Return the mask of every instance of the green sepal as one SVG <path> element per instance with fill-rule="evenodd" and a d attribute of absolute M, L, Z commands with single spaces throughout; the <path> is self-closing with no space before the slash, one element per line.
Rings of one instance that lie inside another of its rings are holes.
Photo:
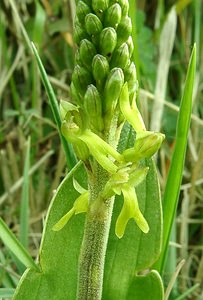
<path fill-rule="evenodd" d="M 125 69 L 127 65 L 129 62 L 129 57 L 130 59 L 129 53 L 129 49 L 127 43 L 123 43 L 120 47 L 115 50 L 112 57 L 110 65 L 111 65 L 111 68 L 115 68 L 115 67 L 123 69 Z"/>
<path fill-rule="evenodd" d="M 111 57 L 114 50 L 116 46 L 117 42 L 117 34 L 114 28 L 110 27 L 106 27 L 108 28 L 103 29 L 100 36 L 100 53 L 104 56 L 109 58 Z"/>
<path fill-rule="evenodd" d="M 91 12 L 90 8 L 85 2 L 81 1 L 79 1 L 77 5 L 76 12 L 76 14 L 78 18 L 81 23 L 82 24 L 83 24 L 86 16 L 88 14 Z"/>
<path fill-rule="evenodd" d="M 96 35 L 100 34 L 101 30 L 102 32 L 103 27 L 101 22 L 99 18 L 95 15 L 91 13 L 89 13 L 85 18 L 85 27 L 89 35 Z"/>
<path fill-rule="evenodd" d="M 130 17 L 126 16 L 127 17 L 122 18 L 120 23 L 119 24 L 117 28 L 117 37 L 118 45 L 120 45 L 128 40 L 128 39 L 132 32 L 132 23 Z"/>
<path fill-rule="evenodd" d="M 94 85 L 90 84 L 88 87 L 84 97 L 84 107 L 86 115 L 88 119 L 89 124 L 91 129 L 96 129 L 96 131 L 102 131 L 104 127 L 102 115 L 102 104 L 100 95 L 97 89 Z"/>
<path fill-rule="evenodd" d="M 134 187 L 126 185 L 122 189 L 122 191 L 124 199 L 124 203 L 116 222 L 115 232 L 119 239 L 123 237 L 128 221 L 132 218 L 135 221 L 137 225 L 144 233 L 148 233 L 149 229 L 149 228 L 148 224 L 140 210 L 136 194 Z"/>
<path fill-rule="evenodd" d="M 116 107 L 118 99 L 120 95 L 122 87 L 124 83 L 124 77 L 122 69 L 118 68 L 115 68 L 111 70 L 107 78 L 104 90 L 104 100 L 103 105 L 104 113 L 105 113 L 107 117 L 111 118 L 111 115 L 114 111 Z"/>
<path fill-rule="evenodd" d="M 90 72 L 85 68 L 80 66 L 81 65 L 76 65 L 74 69 L 74 71 L 72 77 L 72 81 L 76 89 L 77 93 L 81 93 L 83 96 L 86 90 L 88 85 L 92 83 L 92 77 Z"/>
<path fill-rule="evenodd" d="M 80 60 L 85 67 L 90 71 L 91 71 L 92 67 L 92 60 L 96 53 L 97 52 L 95 47 L 93 43 L 86 39 L 85 39 L 81 41 L 79 51 L 80 56 Z"/>
<path fill-rule="evenodd" d="M 102 84 L 106 77 L 109 72 L 109 64 L 107 58 L 99 54 L 97 54 L 93 59 L 92 64 L 92 68 L 93 76 L 97 83 Z"/>
<path fill-rule="evenodd" d="M 122 13 L 120 5 L 117 2 L 109 7 L 105 13 L 104 22 L 105 27 L 111 27 L 116 28 L 119 23 L 120 23 L 122 15 Z"/>
<path fill-rule="evenodd" d="M 71 217 L 75 215 L 80 213 L 84 213 L 87 212 L 88 206 L 88 191 L 82 194 L 76 199 L 74 204 L 71 210 L 70 210 L 55 224 L 52 228 L 53 231 L 59 231 L 67 224 Z"/>

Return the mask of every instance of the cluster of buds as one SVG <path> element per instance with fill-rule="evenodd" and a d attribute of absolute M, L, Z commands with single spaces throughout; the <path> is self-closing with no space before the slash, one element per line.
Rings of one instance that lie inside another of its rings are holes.
<path fill-rule="evenodd" d="M 101 197 L 105 200 L 115 195 L 123 194 L 124 204 L 116 224 L 116 233 L 118 237 L 122 237 L 129 219 L 133 218 L 141 230 L 147 234 L 149 227 L 139 208 L 135 188 L 147 175 L 148 168 L 141 168 L 139 164 L 140 160 L 151 157 L 159 148 L 164 138 L 163 134 L 146 131 L 143 121 L 136 104 L 136 95 L 138 86 L 135 65 L 131 58 L 134 48 L 131 35 L 132 29 L 132 23 L 128 15 L 129 5 L 128 0 L 79 0 L 77 4 L 74 33 L 75 41 L 78 47 L 75 58 L 75 66 L 72 77 L 71 90 L 71 102 L 61 101 L 62 132 L 67 141 L 72 143 L 78 158 L 91 164 L 92 157 L 109 173 L 109 180 L 101 193 Z M 129 122 L 136 132 L 136 139 L 134 147 L 127 149 L 122 153 L 118 153 L 107 141 L 108 136 L 113 124 L 119 132 L 125 121 Z M 83 191 L 71 210 L 54 226 L 55 231 L 61 229 L 72 215 L 86 211 L 88 207 L 88 191 Z"/>

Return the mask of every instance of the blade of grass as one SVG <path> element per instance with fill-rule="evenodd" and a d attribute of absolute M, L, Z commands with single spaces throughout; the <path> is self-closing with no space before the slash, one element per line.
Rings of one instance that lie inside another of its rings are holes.
<path fill-rule="evenodd" d="M 0 237 L 5 245 L 9 248 L 22 263 L 28 268 L 33 268 L 38 269 L 38 267 L 35 263 L 30 255 L 27 251 L 15 236 L 8 227 L 5 223 L 1 217 L 0 219 Z"/>
<path fill-rule="evenodd" d="M 41 5 L 38 1 L 35 1 L 36 12 L 35 15 L 32 37 L 33 40 L 38 46 L 40 50 L 42 47 L 44 28 L 46 19 L 46 15 Z M 36 61 L 33 61 L 32 64 L 32 107 L 37 109 L 37 110 L 41 116 L 41 112 L 42 108 L 41 109 L 42 102 L 40 98 L 40 79 Z"/>
<path fill-rule="evenodd" d="M 171 230 L 175 215 L 178 202 L 184 164 L 187 145 L 187 140 L 189 129 L 191 117 L 192 103 L 192 97 L 195 74 L 196 64 L 196 45 L 194 45 L 190 60 L 182 99 L 181 100 L 181 106 L 179 114 L 178 119 L 176 134 L 176 141 L 166 185 L 163 200 L 163 219 L 164 217 L 163 226 L 164 230 L 163 235 L 163 240 L 162 251 L 160 257 L 158 261 L 153 267 L 161 273 L 164 272 L 163 271 L 167 255 L 170 236 Z"/>
<path fill-rule="evenodd" d="M 0 297 L 5 298 L 10 298 L 14 295 L 15 289 L 9 288 L 0 288 Z"/>
<path fill-rule="evenodd" d="M 172 290 L 179 274 L 182 268 L 185 263 L 185 260 L 181 260 L 177 267 L 176 268 L 176 269 L 171 279 L 165 292 L 165 296 L 164 300 L 168 300 Z"/>
<path fill-rule="evenodd" d="M 197 284 L 196 284 L 186 291 L 187 292 L 182 293 L 182 295 L 181 295 L 174 300 L 183 300 L 187 298 L 187 296 L 191 295 L 200 285 L 198 282 Z"/>
<path fill-rule="evenodd" d="M 28 171 L 29 173 L 30 159 L 30 142 L 31 144 L 30 137 L 29 136 L 27 143 L 27 147 L 26 152 L 24 169 L 23 178 L 22 195 L 21 199 L 20 218 L 20 236 L 19 238 L 23 246 L 27 249 L 28 249 L 28 243 L 29 223 L 29 176 Z"/>
<path fill-rule="evenodd" d="M 34 54 L 37 61 L 41 76 L 44 85 L 47 92 L 50 103 L 52 110 L 58 129 L 62 144 L 65 152 L 67 163 L 69 167 L 69 168 L 73 168 L 76 163 L 76 160 L 74 152 L 71 145 L 67 143 L 63 136 L 61 132 L 61 121 L 59 111 L 58 103 L 54 92 L 45 70 L 42 63 L 35 46 L 34 43 L 31 43 Z"/>
<path fill-rule="evenodd" d="M 22 177 L 15 182 L 11 188 L 0 197 L 0 206 L 2 205 L 9 196 L 10 194 L 12 195 L 14 193 L 22 186 L 24 178 Z M 35 173 L 48 158 L 54 154 L 54 152 L 53 150 L 49 150 L 37 163 L 30 168 L 28 175 L 30 176 Z"/>
<path fill-rule="evenodd" d="M 151 125 L 151 130 L 156 131 L 160 131 L 163 112 L 164 107 L 164 103 L 159 100 L 164 99 L 166 94 L 167 86 L 168 75 L 171 57 L 175 39 L 176 28 L 177 24 L 177 17 L 175 7 L 172 7 L 167 17 L 162 29 L 160 37 L 159 48 L 160 57 L 158 66 L 156 83 L 155 92 L 155 100 L 153 104 L 152 112 Z"/>

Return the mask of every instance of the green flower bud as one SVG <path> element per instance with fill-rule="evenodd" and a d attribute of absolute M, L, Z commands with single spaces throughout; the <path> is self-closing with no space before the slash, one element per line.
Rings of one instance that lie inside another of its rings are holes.
<path fill-rule="evenodd" d="M 76 24 L 75 23 L 74 30 L 74 40 L 78 46 L 80 44 L 81 40 L 86 39 L 90 38 L 89 37 L 87 33 L 82 27 L 82 25 Z"/>
<path fill-rule="evenodd" d="M 96 49 L 94 45 L 89 40 L 85 39 L 81 42 L 79 50 L 80 55 L 80 59 L 83 65 L 90 71 L 91 71 L 92 60 L 93 58 L 96 54 Z"/>
<path fill-rule="evenodd" d="M 92 0 L 92 7 L 95 13 L 100 15 L 101 14 L 108 8 L 109 2 L 108 0 Z"/>
<path fill-rule="evenodd" d="M 151 157 L 157 152 L 161 145 L 165 137 L 164 135 L 158 132 L 145 131 L 141 131 L 136 134 L 136 139 L 134 147 L 126 150 L 122 153 L 126 161 L 131 161 L 136 162 L 141 159 L 145 158 L 149 158 Z"/>
<path fill-rule="evenodd" d="M 105 27 L 112 27 L 116 28 L 116 26 L 120 23 L 122 14 L 120 5 L 117 3 L 114 4 L 108 8 L 105 14 L 104 23 Z"/>
<path fill-rule="evenodd" d="M 91 13 L 89 14 L 85 17 L 85 27 L 89 35 L 96 35 L 100 34 L 101 30 L 102 32 L 103 27 L 101 22 L 99 18 L 95 15 Z"/>
<path fill-rule="evenodd" d="M 132 62 L 129 67 L 126 68 L 124 72 L 125 80 L 126 81 L 128 82 L 128 90 L 130 96 L 131 94 L 136 92 L 138 88 L 138 84 L 136 71 L 136 67 L 134 63 L 135 62 Z"/>
<path fill-rule="evenodd" d="M 100 37 L 100 51 L 102 55 L 110 58 L 116 46 L 117 42 L 117 35 L 115 29 L 111 27 L 108 27 L 102 30 Z"/>
<path fill-rule="evenodd" d="M 145 131 L 141 132 L 138 132 L 136 135 L 136 139 L 135 143 L 134 148 L 136 152 L 141 153 L 141 155 L 147 158 L 151 157 L 152 156 L 157 152 L 160 147 L 162 143 L 165 138 L 165 135 L 161 133 L 157 132 Z"/>
<path fill-rule="evenodd" d="M 93 59 L 92 63 L 92 67 L 93 75 L 94 79 L 99 83 L 104 81 L 106 77 L 109 72 L 109 64 L 106 58 L 106 57 L 103 56 L 99 54 L 97 54 Z"/>
<path fill-rule="evenodd" d="M 122 15 L 124 16 L 128 15 L 129 7 L 129 0 L 118 0 L 119 5 L 120 4 L 122 11 Z"/>
<path fill-rule="evenodd" d="M 126 43 L 127 43 L 129 51 L 129 53 L 130 59 L 132 55 L 134 50 L 134 46 L 132 38 L 132 36 L 129 36 L 129 37 Z"/>
<path fill-rule="evenodd" d="M 117 35 L 118 45 L 119 45 L 127 41 L 132 32 L 132 24 L 131 19 L 127 16 L 123 18 L 122 19 L 117 28 Z"/>
<path fill-rule="evenodd" d="M 121 90 L 124 83 L 124 76 L 122 70 L 119 68 L 115 68 L 111 70 L 107 78 L 104 90 L 104 111 L 108 118 L 108 114 L 110 114 L 110 117 L 115 108 L 117 104 L 118 99 L 120 95 Z"/>
<path fill-rule="evenodd" d="M 81 1 L 79 1 L 77 5 L 76 12 L 76 14 L 80 22 L 83 24 L 85 19 L 85 16 L 91 12 L 90 8 L 85 2 Z"/>
<path fill-rule="evenodd" d="M 89 85 L 84 97 L 84 106 L 85 112 L 89 120 L 90 128 L 92 129 L 96 129 L 96 130 L 101 132 L 102 131 L 104 127 L 102 115 L 102 107 L 100 95 L 97 89 L 93 84 Z"/>
<path fill-rule="evenodd" d="M 74 71 L 72 77 L 72 81 L 77 91 L 77 93 L 81 93 L 83 96 L 85 92 L 88 85 L 91 84 L 92 80 L 92 78 L 91 73 L 84 68 L 78 65 L 76 65 L 74 69 Z"/>
<path fill-rule="evenodd" d="M 118 3 L 120 5 L 122 12 L 122 16 L 126 16 L 128 14 L 129 8 L 129 3 L 128 1 L 130 0 L 110 0 L 110 5 L 115 4 L 113 3 Z"/>
<path fill-rule="evenodd" d="M 110 66 L 111 64 L 111 68 L 118 67 L 120 68 L 125 69 L 129 61 L 129 52 L 127 43 L 123 43 L 119 48 L 114 51 L 111 61 Z"/>

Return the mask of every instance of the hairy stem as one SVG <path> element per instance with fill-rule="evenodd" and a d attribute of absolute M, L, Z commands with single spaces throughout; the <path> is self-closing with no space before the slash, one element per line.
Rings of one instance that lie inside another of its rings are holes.
<path fill-rule="evenodd" d="M 102 289 L 104 268 L 105 256 L 111 220 L 113 205 L 113 199 L 105 200 L 101 198 L 101 191 L 108 179 L 108 175 L 106 171 L 101 168 L 98 164 L 96 164 L 93 173 L 89 177 L 90 201 L 89 210 L 87 214 L 85 229 L 79 262 L 78 291 L 77 300 L 100 300 L 102 296 Z"/>

